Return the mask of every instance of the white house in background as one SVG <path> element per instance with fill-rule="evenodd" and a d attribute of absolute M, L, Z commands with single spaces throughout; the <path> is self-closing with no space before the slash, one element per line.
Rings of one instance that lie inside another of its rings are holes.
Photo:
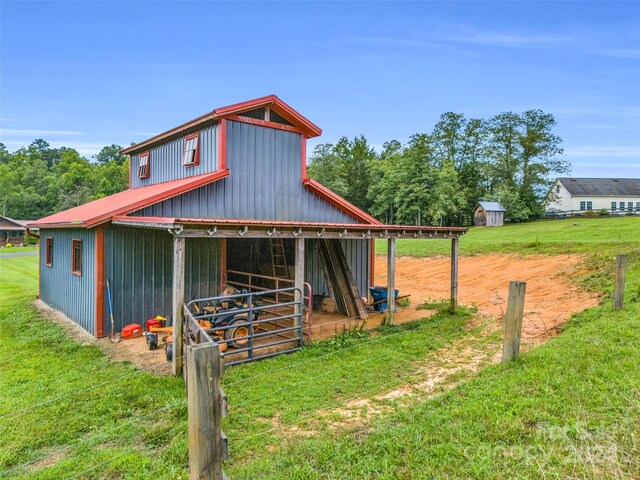
<path fill-rule="evenodd" d="M 558 211 L 562 212 L 573 211 L 601 210 L 606 209 L 615 213 L 640 213 L 640 179 L 622 178 L 558 178 L 547 196 L 546 211 Z"/>

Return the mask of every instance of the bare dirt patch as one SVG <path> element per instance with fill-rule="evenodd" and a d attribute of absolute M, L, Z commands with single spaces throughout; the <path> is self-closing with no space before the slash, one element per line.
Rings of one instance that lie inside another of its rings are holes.
<path fill-rule="evenodd" d="M 150 351 L 144 337 L 126 340 L 122 340 L 116 344 L 112 344 L 108 338 L 96 338 L 62 313 L 52 308 L 40 300 L 36 300 L 33 305 L 41 312 L 44 317 L 62 327 L 66 334 L 83 345 L 97 345 L 112 361 L 129 362 L 139 369 L 162 375 L 171 374 L 171 363 L 166 361 L 165 351 L 162 345 L 158 350 Z"/>
<path fill-rule="evenodd" d="M 481 315 L 494 317 L 500 321 L 505 311 L 509 280 L 526 280 L 525 319 L 523 323 L 523 338 L 531 343 L 538 341 L 555 332 L 556 327 L 566 322 L 573 314 L 598 304 L 598 299 L 596 295 L 580 291 L 571 281 L 584 257 L 580 255 L 561 255 L 551 256 L 539 255 L 523 257 L 495 254 L 459 258 L 459 302 L 469 305 L 476 305 Z M 403 310 L 403 315 L 410 315 L 409 311 L 428 300 L 449 298 L 450 283 L 450 259 L 446 257 L 436 258 L 398 257 L 396 261 L 396 285 L 402 295 L 411 293 L 411 306 Z M 375 280 L 377 285 L 386 285 L 386 257 L 378 256 L 375 265 Z"/>

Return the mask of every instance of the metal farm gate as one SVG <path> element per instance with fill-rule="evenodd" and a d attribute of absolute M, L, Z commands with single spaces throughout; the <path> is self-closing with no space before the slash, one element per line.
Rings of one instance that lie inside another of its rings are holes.
<path fill-rule="evenodd" d="M 187 345 L 211 341 L 217 343 L 227 366 L 249 362 L 299 350 L 303 346 L 304 334 L 304 303 L 303 292 L 299 289 L 291 287 L 257 292 L 245 291 L 228 295 L 193 300 L 185 305 L 184 339 Z"/>

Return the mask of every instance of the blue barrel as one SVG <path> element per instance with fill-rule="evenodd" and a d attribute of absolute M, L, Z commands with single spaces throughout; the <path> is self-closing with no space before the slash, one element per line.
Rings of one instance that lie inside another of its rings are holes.
<path fill-rule="evenodd" d="M 374 302 L 374 309 L 380 313 L 384 312 L 388 309 L 387 298 L 387 288 L 379 286 L 368 287 Z M 399 292 L 396 288 L 395 293 L 395 299 L 397 299 Z M 375 302 L 381 301 L 379 303 L 375 303 Z"/>

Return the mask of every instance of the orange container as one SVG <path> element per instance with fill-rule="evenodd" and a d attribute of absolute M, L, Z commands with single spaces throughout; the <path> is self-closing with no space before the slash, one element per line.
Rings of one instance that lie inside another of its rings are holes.
<path fill-rule="evenodd" d="M 131 324 L 124 326 L 121 333 L 121 337 L 124 339 L 129 339 L 139 337 L 142 335 L 142 327 L 137 324 Z"/>

